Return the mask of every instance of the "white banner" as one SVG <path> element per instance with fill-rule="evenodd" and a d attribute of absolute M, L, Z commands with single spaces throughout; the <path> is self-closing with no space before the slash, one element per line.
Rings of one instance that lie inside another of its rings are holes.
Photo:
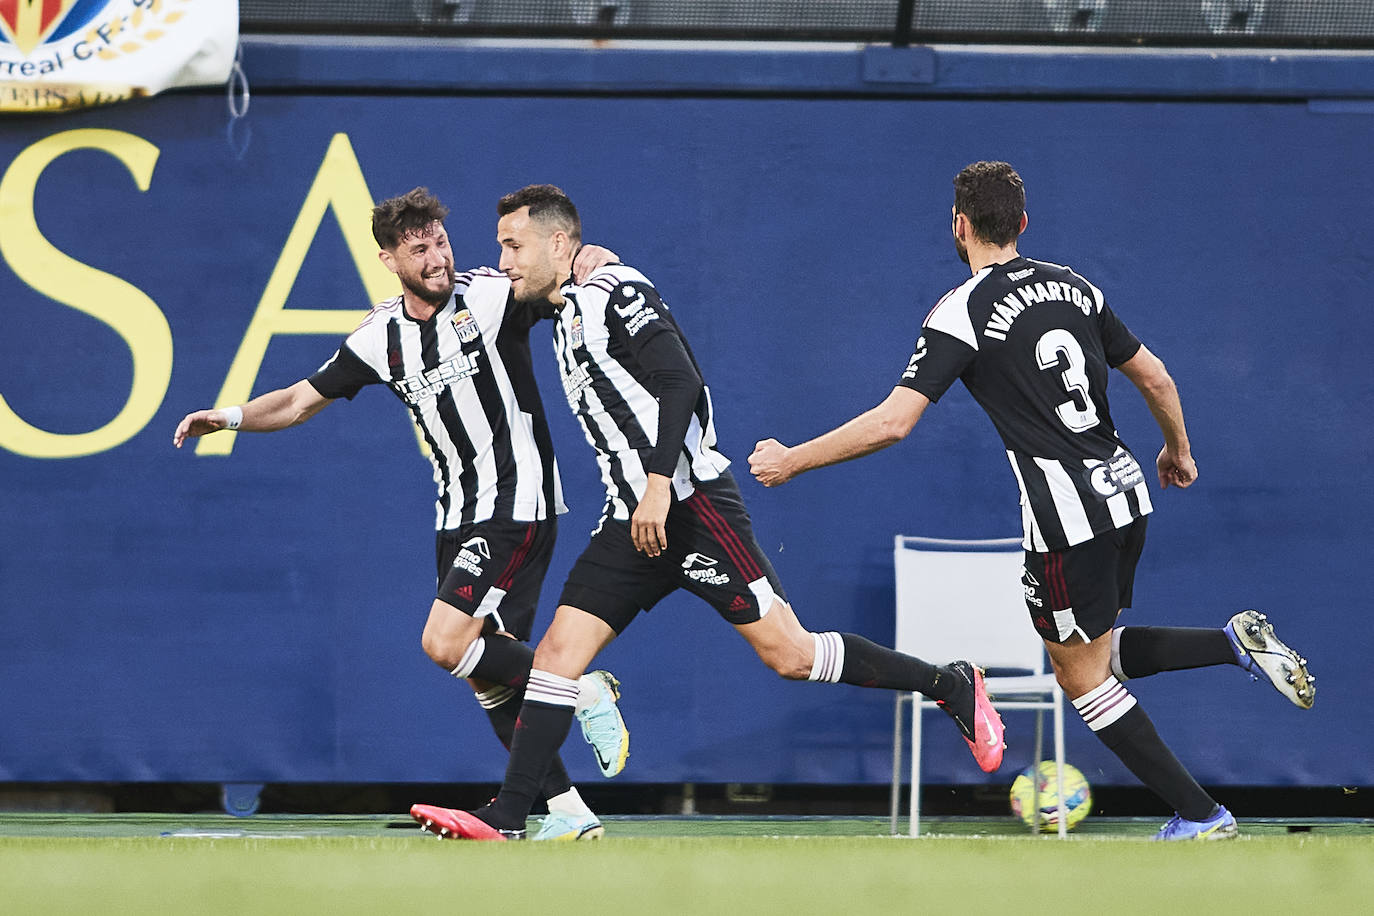
<path fill-rule="evenodd" d="M 0 112 L 63 111 L 153 95 L 169 88 L 225 84 L 232 70 L 238 39 L 238 0 L 0 0 Z"/>

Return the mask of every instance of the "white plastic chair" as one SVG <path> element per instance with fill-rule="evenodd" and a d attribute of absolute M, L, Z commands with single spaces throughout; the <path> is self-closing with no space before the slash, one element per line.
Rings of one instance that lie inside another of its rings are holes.
<path fill-rule="evenodd" d="M 1033 766 L 1041 759 L 1044 711 L 1053 711 L 1054 757 L 1060 775 L 1065 767 L 1063 694 L 1047 664 L 1043 644 L 1028 619 L 1022 582 L 1023 552 L 1020 539 L 954 540 L 896 535 L 894 545 L 896 585 L 896 650 L 939 664 L 965 658 L 990 672 L 984 681 L 998 711 L 1036 710 Z M 923 695 L 898 693 L 895 708 L 890 831 L 896 835 L 900 792 L 904 703 L 913 702 L 910 777 L 909 835 L 919 837 L 922 730 L 922 711 L 939 708 Z M 1067 835 L 1061 774 L 1059 789 L 1058 833 Z M 1032 833 L 1039 830 L 1039 801 L 1037 792 Z M 1017 745 L 1012 732 L 1009 750 Z"/>

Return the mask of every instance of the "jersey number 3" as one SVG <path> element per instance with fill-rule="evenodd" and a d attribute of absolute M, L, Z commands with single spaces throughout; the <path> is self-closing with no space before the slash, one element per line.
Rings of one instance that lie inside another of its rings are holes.
<path fill-rule="evenodd" d="M 1060 379 L 1071 399 L 1057 405 L 1054 410 L 1059 418 L 1070 431 L 1077 433 L 1088 430 L 1099 423 L 1099 417 L 1089 392 L 1089 380 L 1085 372 L 1086 362 L 1082 349 L 1075 337 L 1067 330 L 1060 328 L 1047 331 L 1036 343 L 1036 356 L 1039 367 L 1042 371 L 1055 369 L 1067 362 L 1060 375 Z"/>

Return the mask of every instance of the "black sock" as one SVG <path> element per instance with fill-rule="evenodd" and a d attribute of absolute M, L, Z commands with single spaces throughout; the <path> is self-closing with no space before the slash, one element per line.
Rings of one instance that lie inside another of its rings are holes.
<path fill-rule="evenodd" d="M 842 657 L 837 670 L 829 678 L 813 674 L 813 679 L 824 679 L 860 686 L 919 692 L 933 699 L 946 699 L 954 685 L 947 678 L 943 678 L 939 669 L 923 660 L 880 645 L 854 633 L 817 633 L 818 659 L 832 649 L 837 637 L 842 646 Z M 821 659 L 821 668 L 827 663 Z"/>
<path fill-rule="evenodd" d="M 513 693 L 498 705 L 484 708 L 494 731 L 504 747 L 510 750 L 517 720 L 524 698 L 524 691 Z M 540 797 L 545 800 L 566 792 L 572 785 L 568 774 L 560 756 L 555 754 L 550 762 L 541 784 Z"/>
<path fill-rule="evenodd" d="M 1185 819 L 1199 821 L 1209 818 L 1216 810 L 1217 804 L 1196 782 L 1158 735 L 1149 717 L 1125 688 L 1113 678 L 1087 694 L 1073 701 L 1074 706 L 1099 739 L 1113 752 L 1134 775 Z"/>
<path fill-rule="evenodd" d="M 530 683 L 515 726 L 505 778 L 498 796 L 485 812 L 493 826 L 503 829 L 522 829 L 535 800 L 540 794 L 546 773 L 571 728 L 578 688 L 576 680 L 564 678 L 542 671 L 531 671 Z"/>
<path fill-rule="evenodd" d="M 523 690 L 527 683 L 535 652 L 526 644 L 515 639 L 494 634 L 481 637 L 483 644 L 481 656 L 466 676 L 472 678 Z"/>
<path fill-rule="evenodd" d="M 1128 678 L 1139 678 L 1162 672 L 1237 663 L 1228 638 L 1223 630 L 1214 628 L 1156 627 L 1132 626 L 1120 628 L 1114 635 L 1113 660 L 1116 664 L 1114 669 Z"/>

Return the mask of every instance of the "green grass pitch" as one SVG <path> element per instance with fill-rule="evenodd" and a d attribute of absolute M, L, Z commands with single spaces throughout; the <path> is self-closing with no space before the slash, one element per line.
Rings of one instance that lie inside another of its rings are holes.
<path fill-rule="evenodd" d="M 932 834 L 916 839 L 887 837 L 885 818 L 607 818 L 608 837 L 599 843 L 503 844 L 439 841 L 390 818 L 133 815 L 0 815 L 0 911 L 16 914 L 85 913 L 299 914 L 303 913 L 694 914 L 1080 913 L 1368 913 L 1374 893 L 1374 828 L 1363 822 L 1291 833 L 1284 826 L 1242 823 L 1242 838 L 1219 843 L 1157 844 L 1148 841 L 1157 823 L 1090 820 L 1066 840 L 1027 836 L 1007 821 L 931 821 Z"/>

